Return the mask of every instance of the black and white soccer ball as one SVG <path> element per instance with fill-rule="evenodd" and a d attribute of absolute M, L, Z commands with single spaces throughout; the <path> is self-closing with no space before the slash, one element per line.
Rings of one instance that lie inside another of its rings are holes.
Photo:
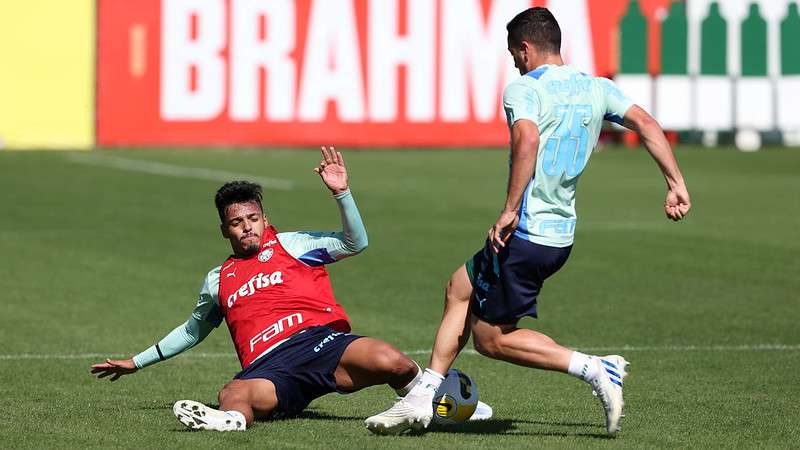
<path fill-rule="evenodd" d="M 433 405 L 433 422 L 440 425 L 450 425 L 465 422 L 471 417 L 477 408 L 478 400 L 478 391 L 477 386 L 473 380 L 466 374 L 456 369 L 450 369 L 447 373 L 445 378 L 434 396 Z"/>

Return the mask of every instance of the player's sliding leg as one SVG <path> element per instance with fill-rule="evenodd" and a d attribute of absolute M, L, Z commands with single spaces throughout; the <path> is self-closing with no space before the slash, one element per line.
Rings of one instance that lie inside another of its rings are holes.
<path fill-rule="evenodd" d="M 607 433 L 614 434 L 618 431 L 624 405 L 622 387 L 628 363 L 623 357 L 616 355 L 598 357 L 585 354 L 565 348 L 544 334 L 528 329 L 518 328 L 512 324 L 500 325 L 490 324 L 472 315 L 470 322 L 475 348 L 480 353 L 488 357 L 513 363 L 518 365 L 567 373 L 589 383 L 601 401 L 606 415 Z"/>
<path fill-rule="evenodd" d="M 408 391 L 417 381 L 421 371 L 418 365 L 407 356 L 390 344 L 374 338 L 362 337 L 349 344 L 344 352 L 334 373 L 337 389 L 344 392 L 353 392 L 370 386 L 387 384 L 397 391 L 398 395 L 405 395 Z"/>
<path fill-rule="evenodd" d="M 420 378 L 421 370 L 416 363 L 401 352 L 385 342 L 370 338 L 362 338 L 350 344 L 341 359 L 335 373 L 337 389 L 347 392 L 355 391 L 365 387 L 381 384 L 388 384 L 397 391 L 398 395 L 405 395 L 411 387 L 417 384 Z M 383 422 L 370 424 L 368 418 L 367 427 L 374 432 L 384 434 L 396 434 L 409 428 L 405 423 Z M 403 411 L 404 415 L 413 414 L 415 410 Z"/>
<path fill-rule="evenodd" d="M 198 402 L 190 400 L 182 400 L 175 403 L 173 407 L 173 411 L 178 420 L 190 429 L 222 431 L 242 431 L 257 418 L 269 415 L 277 406 L 278 402 L 274 384 L 270 381 L 263 379 L 248 379 L 246 380 L 234 380 L 225 385 L 219 393 L 219 409 L 215 409 Z"/>
<path fill-rule="evenodd" d="M 228 411 L 238 411 L 245 417 L 247 425 L 250 425 L 255 419 L 268 416 L 278 405 L 278 401 L 275 384 L 268 379 L 254 378 L 252 379 L 235 379 L 226 384 L 219 393 L 218 397 L 221 410 Z"/>

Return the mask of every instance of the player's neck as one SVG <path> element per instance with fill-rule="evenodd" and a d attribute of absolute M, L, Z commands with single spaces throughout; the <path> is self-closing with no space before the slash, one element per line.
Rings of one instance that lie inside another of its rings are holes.
<path fill-rule="evenodd" d="M 560 66 L 565 64 L 560 54 L 546 54 L 532 60 L 532 66 L 529 71 L 535 69 L 544 65 L 553 65 Z"/>

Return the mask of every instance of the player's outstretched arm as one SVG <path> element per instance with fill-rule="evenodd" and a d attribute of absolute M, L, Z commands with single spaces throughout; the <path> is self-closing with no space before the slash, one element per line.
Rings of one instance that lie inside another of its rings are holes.
<path fill-rule="evenodd" d="M 637 105 L 633 105 L 625 113 L 623 125 L 628 128 L 638 133 L 644 146 L 659 166 L 667 184 L 667 193 L 664 206 L 666 216 L 673 221 L 677 221 L 683 219 L 691 208 L 690 197 L 676 159 L 661 127 L 655 119 L 643 109 Z"/>
<path fill-rule="evenodd" d="M 91 365 L 91 373 L 96 375 L 100 378 L 111 377 L 110 381 L 115 381 L 124 375 L 135 373 L 140 369 L 167 359 L 193 347 L 203 340 L 213 329 L 215 325 L 191 317 L 186 322 L 180 325 L 157 343 L 144 351 L 128 359 L 122 360 L 114 360 L 108 359 L 103 363 Z"/>
<path fill-rule="evenodd" d="M 303 253 L 316 250 L 324 250 L 330 256 L 329 260 L 320 262 L 330 263 L 360 253 L 368 247 L 368 238 L 366 229 L 359 211 L 349 187 L 349 181 L 347 171 L 343 157 L 333 146 L 328 147 L 322 146 L 321 151 L 323 158 L 314 171 L 319 174 L 324 184 L 333 194 L 339 209 L 343 230 L 334 232 L 297 233 L 289 251 L 302 249 Z M 288 240 L 292 240 L 287 236 L 283 236 Z"/>
<path fill-rule="evenodd" d="M 209 272 L 204 280 L 196 306 L 188 320 L 174 329 L 156 344 L 129 359 L 121 360 L 115 360 L 107 359 L 102 363 L 91 365 L 91 373 L 101 378 L 111 376 L 110 381 L 115 381 L 124 375 L 134 373 L 140 369 L 167 359 L 193 347 L 201 342 L 222 322 L 222 316 L 219 312 L 218 305 L 219 275 L 221 269 L 217 267 Z"/>
<path fill-rule="evenodd" d="M 513 233 L 518 223 L 520 203 L 525 190 L 534 174 L 539 141 L 539 133 L 538 126 L 531 120 L 518 120 L 512 125 L 511 136 L 511 166 L 508 183 L 506 200 L 502 211 L 496 222 L 489 231 L 489 237 L 495 252 L 499 252 L 500 247 L 504 247 L 507 241 Z"/>

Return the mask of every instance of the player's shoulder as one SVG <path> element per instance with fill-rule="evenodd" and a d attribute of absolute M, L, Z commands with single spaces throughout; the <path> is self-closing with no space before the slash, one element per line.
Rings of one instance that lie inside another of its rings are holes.
<path fill-rule="evenodd" d="M 283 231 L 275 234 L 275 235 L 278 239 L 278 240 L 282 242 L 284 240 L 291 239 L 295 237 L 300 233 L 302 232 L 299 231 Z"/>
<path fill-rule="evenodd" d="M 602 90 L 605 95 L 609 96 L 613 96 L 624 100 L 624 95 L 615 82 L 611 79 L 605 77 L 601 77 L 597 76 L 599 77 L 594 77 L 595 81 Z"/>
<path fill-rule="evenodd" d="M 510 102 L 513 99 L 518 99 L 527 98 L 531 92 L 536 91 L 540 84 L 540 80 L 524 75 L 515 79 L 508 84 L 506 86 L 503 91 L 503 98 L 506 103 Z"/>
<path fill-rule="evenodd" d="M 335 235 L 335 232 L 321 231 L 291 231 L 289 232 L 281 232 L 276 235 L 281 244 L 285 246 L 288 243 L 297 241 L 314 240 L 323 237 L 327 237 Z"/>
<path fill-rule="evenodd" d="M 219 265 L 209 270 L 206 275 L 206 280 L 216 278 L 218 279 L 220 275 L 222 269 L 222 265 Z"/>
<path fill-rule="evenodd" d="M 518 77 L 511 81 L 506 87 L 506 89 L 517 87 L 515 88 L 524 87 L 528 88 L 537 86 L 541 84 L 540 77 L 538 76 L 532 76 L 532 74 L 537 71 L 533 71 L 526 74 Z"/>
<path fill-rule="evenodd" d="M 203 290 L 210 291 L 208 292 L 218 291 L 221 269 L 222 271 L 222 265 L 213 268 L 208 271 L 203 281 Z"/>

